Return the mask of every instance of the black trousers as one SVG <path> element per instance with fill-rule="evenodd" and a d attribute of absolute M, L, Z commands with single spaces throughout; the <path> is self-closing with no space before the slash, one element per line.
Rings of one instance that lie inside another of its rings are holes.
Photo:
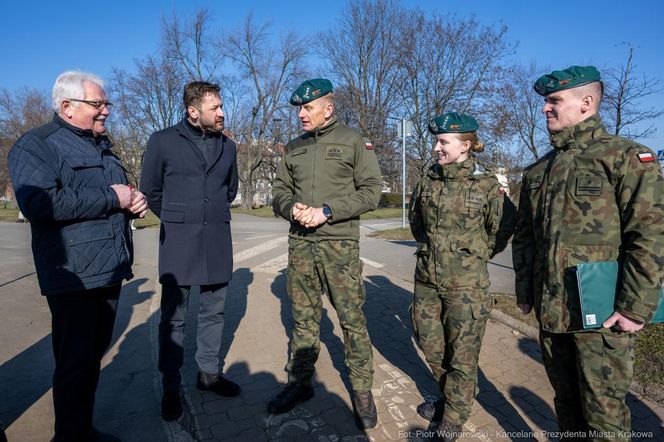
<path fill-rule="evenodd" d="M 111 342 L 121 284 L 112 286 L 58 295 L 46 296 L 52 316 L 52 341 L 55 360 L 55 369 L 53 377 L 53 394 L 55 417 L 55 442 L 64 441 L 85 441 L 91 438 L 94 402 L 100 371 L 100 361 Z"/>

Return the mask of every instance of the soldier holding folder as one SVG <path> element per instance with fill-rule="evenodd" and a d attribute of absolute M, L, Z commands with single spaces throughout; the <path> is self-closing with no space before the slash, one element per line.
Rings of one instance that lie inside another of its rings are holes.
<path fill-rule="evenodd" d="M 543 108 L 553 149 L 524 172 L 513 251 L 517 302 L 525 314 L 533 308 L 540 324 L 540 344 L 547 373 L 555 392 L 554 402 L 560 430 L 571 436 L 562 440 L 606 440 L 593 435 L 611 433 L 610 441 L 628 440 L 631 425 L 630 412 L 624 400 L 632 380 L 635 335 L 653 315 L 663 274 L 664 254 L 664 182 L 654 153 L 646 147 L 607 132 L 598 114 L 604 88 L 596 67 L 572 67 L 542 76 L 533 87 L 545 100 Z M 577 264 L 593 261 L 617 261 L 619 265 L 617 289 L 606 293 L 607 302 L 614 303 L 614 312 L 598 330 L 583 330 L 576 271 Z"/>

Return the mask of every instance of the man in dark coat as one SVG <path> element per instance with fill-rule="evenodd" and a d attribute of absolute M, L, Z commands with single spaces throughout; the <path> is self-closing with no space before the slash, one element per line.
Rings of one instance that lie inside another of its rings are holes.
<path fill-rule="evenodd" d="M 93 410 L 102 356 L 110 345 L 122 280 L 132 278 L 133 245 L 129 221 L 135 217 L 143 217 L 147 211 L 145 196 L 128 185 L 127 178 L 119 160 L 111 151 L 112 144 L 106 135 L 105 122 L 111 106 L 103 89 L 103 83 L 96 75 L 69 70 L 57 78 L 52 93 L 55 115 L 50 123 L 29 131 L 16 142 L 9 154 L 9 168 L 19 208 L 30 222 L 34 260 L 41 293 L 45 295 L 52 315 L 52 336 L 55 367 L 53 378 L 53 396 L 55 416 L 55 441 L 118 440 L 110 435 L 103 435 L 92 426 Z"/>
<path fill-rule="evenodd" d="M 154 133 L 149 139 L 143 165 L 140 188 L 146 193 L 149 207 L 161 219 L 159 259 L 159 273 L 162 286 L 161 315 L 159 330 L 159 369 L 163 376 L 162 417 L 168 421 L 178 419 L 182 413 L 180 393 L 180 369 L 183 363 L 184 324 L 191 286 L 200 286 L 196 360 L 199 370 L 196 388 L 212 391 L 223 396 L 238 396 L 241 388 L 221 375 L 219 358 L 224 320 L 224 307 L 228 283 L 232 277 L 232 246 L 230 224 L 230 204 L 236 196 L 238 184 L 235 144 L 223 134 L 224 118 L 219 86 L 205 82 L 191 82 L 185 86 L 183 98 L 186 114 L 178 124 Z"/>

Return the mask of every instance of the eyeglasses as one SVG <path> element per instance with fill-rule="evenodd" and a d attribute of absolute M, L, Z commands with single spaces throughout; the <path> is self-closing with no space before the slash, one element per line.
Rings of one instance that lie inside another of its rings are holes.
<path fill-rule="evenodd" d="M 100 110 L 104 107 L 105 107 L 110 110 L 111 106 L 113 106 L 112 102 L 97 100 L 89 100 L 71 99 L 70 97 L 69 101 L 80 102 L 85 103 L 94 107 L 99 110 Z"/>

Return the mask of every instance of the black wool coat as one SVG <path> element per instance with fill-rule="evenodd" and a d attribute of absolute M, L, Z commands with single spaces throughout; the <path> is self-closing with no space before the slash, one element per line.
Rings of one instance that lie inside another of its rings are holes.
<path fill-rule="evenodd" d="M 168 285 L 205 285 L 229 282 L 232 276 L 233 256 L 230 222 L 231 218 L 230 205 L 237 193 L 238 179 L 235 143 L 222 134 L 216 140 L 207 162 L 201 150 L 193 143 L 184 119 L 177 124 L 152 134 L 148 142 L 141 175 L 140 188 L 146 195 L 149 207 L 161 220 L 159 246 L 159 265 L 160 283 Z"/>

